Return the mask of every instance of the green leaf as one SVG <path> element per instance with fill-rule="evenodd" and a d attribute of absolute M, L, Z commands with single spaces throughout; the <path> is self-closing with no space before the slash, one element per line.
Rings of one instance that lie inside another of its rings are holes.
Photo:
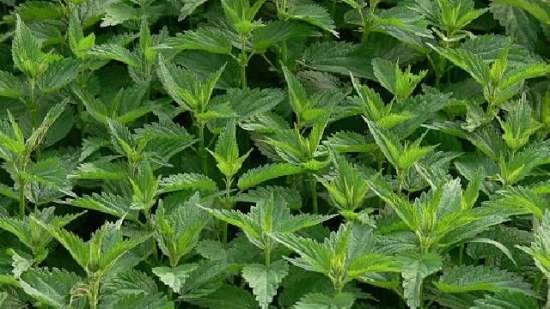
<path fill-rule="evenodd" d="M 331 16 L 327 10 L 323 6 L 313 3 L 297 3 L 299 4 L 292 5 L 286 15 L 292 19 L 300 20 L 322 29 L 338 37 L 338 33 L 335 26 L 334 22 Z"/>
<path fill-rule="evenodd" d="M 87 195 L 75 198 L 68 201 L 70 205 L 86 209 L 94 210 L 121 218 L 126 218 L 130 220 L 137 221 L 138 218 L 136 209 L 132 209 L 132 201 L 124 197 L 104 192 L 100 194 L 94 193 L 91 195 Z"/>
<path fill-rule="evenodd" d="M 76 274 L 54 268 L 50 270 L 46 269 L 32 269 L 24 273 L 19 279 L 19 283 L 23 291 L 39 302 L 46 304 L 55 308 L 70 308 L 72 303 L 71 298 L 71 293 L 76 284 L 80 283 L 82 279 L 78 276 Z"/>
<path fill-rule="evenodd" d="M 138 67 L 140 63 L 140 59 L 134 54 L 124 47 L 120 45 L 114 44 L 104 44 L 100 45 L 97 45 L 89 50 L 88 54 L 94 57 L 105 60 L 115 60 L 126 64 L 132 67 Z"/>
<path fill-rule="evenodd" d="M 364 173 L 361 172 L 357 166 L 349 162 L 342 156 L 333 153 L 333 161 L 336 168 L 337 174 L 335 177 L 326 177 L 320 180 L 321 184 L 326 188 L 332 201 L 340 210 L 349 211 L 353 211 L 362 206 L 363 203 L 369 190 Z"/>
<path fill-rule="evenodd" d="M 67 85 L 75 79 L 78 75 L 80 66 L 79 62 L 74 59 L 69 58 L 65 58 L 49 65 L 47 70 L 41 75 L 38 81 L 39 87 L 45 92 L 51 92 L 56 91 L 62 88 Z"/>
<path fill-rule="evenodd" d="M 418 256 L 402 256 L 402 264 L 404 268 L 402 273 L 403 281 L 404 296 L 408 306 L 411 308 L 419 308 L 423 306 L 423 301 L 422 294 L 424 279 L 441 269 L 443 264 L 441 257 L 435 254 L 428 253 Z"/>
<path fill-rule="evenodd" d="M 121 180 L 126 178 L 126 173 L 122 166 L 118 164 L 109 162 L 91 162 L 80 164 L 76 170 L 71 173 L 68 177 L 72 179 L 85 180 Z"/>
<path fill-rule="evenodd" d="M 259 28 L 253 32 L 252 43 L 253 49 L 260 53 L 261 53 L 272 47 L 276 47 L 280 43 L 290 40 L 297 40 L 311 36 L 313 32 L 312 29 L 303 23 L 290 20 L 283 21 L 276 21 L 269 23 L 264 26 Z"/>
<path fill-rule="evenodd" d="M 236 125 L 234 121 L 230 120 L 220 135 L 219 135 L 213 152 L 208 150 L 217 162 L 217 166 L 220 171 L 227 179 L 231 179 L 241 168 L 243 163 L 250 154 L 251 150 L 246 153 L 242 156 L 239 156 L 239 152 L 236 134 Z"/>
<path fill-rule="evenodd" d="M 188 31 L 183 34 L 170 39 L 167 41 L 167 45 L 178 50 L 199 50 L 217 54 L 223 54 L 230 55 L 232 50 L 232 41 L 227 37 L 226 33 L 216 28 L 208 26 L 204 26 L 192 31 Z"/>
<path fill-rule="evenodd" d="M 138 307 L 144 309 L 175 309 L 175 304 L 171 301 L 164 295 L 159 293 L 155 294 L 145 294 L 141 293 L 139 294 L 132 294 L 121 297 L 111 304 L 107 305 L 105 309 L 132 309 Z"/>
<path fill-rule="evenodd" d="M 371 152 L 376 149 L 376 145 L 371 141 L 369 141 L 365 135 L 350 131 L 338 131 L 333 134 L 325 139 L 324 143 L 331 148 L 340 153 L 366 153 Z"/>
<path fill-rule="evenodd" d="M 248 264 L 243 267 L 242 272 L 243 277 L 251 288 L 259 304 L 262 309 L 267 309 L 273 298 L 277 293 L 277 289 L 283 280 L 287 275 L 289 271 L 289 266 L 284 260 L 278 260 L 269 265 L 253 264 Z"/>
<path fill-rule="evenodd" d="M 16 98 L 20 97 L 23 93 L 23 89 L 21 81 L 17 77 L 10 73 L 4 71 L 0 71 L 0 96 L 5 97 Z"/>
<path fill-rule="evenodd" d="M 367 273 L 388 272 L 400 272 L 400 267 L 394 258 L 377 251 L 372 231 L 366 226 L 346 224 L 342 224 L 337 232 L 332 232 L 322 243 L 308 238 L 301 237 L 291 234 L 272 233 L 271 236 L 280 243 L 297 253 L 299 257 L 287 259 L 293 264 L 308 271 L 318 272 L 323 274 L 331 280 L 335 290 L 339 291 L 350 281 L 364 277 Z"/>
<path fill-rule="evenodd" d="M 506 31 L 506 34 L 512 37 L 520 43 L 530 49 L 535 47 L 541 31 L 540 26 L 536 20 L 528 13 L 522 9 L 506 5 L 503 1 L 493 1 L 490 5 L 490 9 L 493 15 L 500 25 L 504 27 Z"/>
<path fill-rule="evenodd" d="M 49 110 L 43 119 L 40 125 L 35 129 L 27 140 L 25 145 L 26 149 L 29 153 L 33 151 L 42 144 L 45 138 L 48 131 L 54 124 L 64 111 L 68 102 L 69 101 L 65 100 L 53 106 Z"/>
<path fill-rule="evenodd" d="M 191 272 L 197 268 L 197 265 L 193 264 L 185 264 L 174 267 L 156 267 L 152 268 L 152 271 L 160 280 L 162 282 L 172 289 L 175 293 L 179 293 L 183 287 Z"/>
<path fill-rule="evenodd" d="M 373 67 L 374 75 L 384 88 L 391 92 L 397 99 L 402 100 L 407 98 L 411 95 L 418 84 L 426 75 L 428 71 L 422 71 L 417 74 L 410 73 L 411 67 L 409 66 L 405 71 L 401 71 L 398 62 L 394 64 L 390 61 L 380 58 L 376 58 L 372 61 Z"/>
<path fill-rule="evenodd" d="M 5 216 L 0 216 L 0 229 L 1 229 L 10 233 L 17 237 L 19 241 L 29 248 L 32 252 L 34 256 L 32 257 L 38 262 L 45 258 L 47 253 L 47 247 L 53 238 L 43 235 L 48 232 L 30 218 L 38 218 L 43 221 L 58 227 L 62 227 L 68 224 L 77 218 L 80 214 L 61 216 L 54 216 L 54 208 L 50 207 L 35 211 L 29 216 L 22 219 Z"/>
<path fill-rule="evenodd" d="M 308 227 L 314 226 L 332 218 L 332 216 L 325 216 L 309 214 L 293 215 L 283 199 L 276 199 L 275 194 L 266 199 L 260 200 L 255 206 L 251 207 L 249 212 L 245 214 L 239 211 L 233 210 L 202 208 L 218 219 L 239 227 L 245 234 L 251 243 L 261 249 L 270 250 L 273 245 L 272 240 L 267 236 L 273 233 L 292 233 Z"/>
<path fill-rule="evenodd" d="M 472 77 L 475 80 L 481 85 L 486 85 L 489 81 L 489 74 L 490 68 L 479 55 L 467 50 L 459 48 L 453 49 L 430 46 L 435 50 L 441 55 L 450 61 L 455 65 L 459 67 L 469 73 Z"/>
<path fill-rule="evenodd" d="M 546 210 L 539 226 L 535 228 L 534 235 L 534 240 L 529 247 L 523 246 L 518 246 L 518 248 L 522 250 L 531 256 L 535 262 L 536 266 L 549 278 L 550 274 L 550 212 Z"/>
<path fill-rule="evenodd" d="M 197 76 L 194 72 L 167 62 L 162 56 L 159 56 L 159 64 L 157 74 L 168 94 L 179 104 L 183 107 L 192 111 L 197 114 L 205 111 L 208 105 L 214 89 L 225 67 L 225 65 L 217 71 L 203 79 Z"/>
<path fill-rule="evenodd" d="M 160 183 L 160 191 L 164 193 L 167 192 L 173 192 L 185 190 L 187 191 L 198 190 L 205 192 L 215 192 L 217 189 L 217 184 L 213 180 L 206 176 L 201 174 L 191 173 L 185 173 L 183 174 L 174 174 L 162 179 Z"/>
<path fill-rule="evenodd" d="M 190 16 L 193 12 L 203 4 L 207 2 L 207 0 L 183 0 L 181 1 L 185 4 L 181 7 L 180 14 L 178 20 L 183 20 Z"/>
<path fill-rule="evenodd" d="M 530 106 L 523 97 L 520 101 L 513 105 L 507 113 L 505 121 L 500 121 L 500 118 L 497 118 L 499 121 L 504 133 L 502 137 L 506 143 L 512 150 L 516 151 L 528 143 L 530 136 L 543 126 L 532 117 L 532 110 Z"/>
<path fill-rule="evenodd" d="M 437 288 L 446 293 L 464 293 L 476 291 L 483 291 L 498 292 L 502 291 L 522 293 L 526 295 L 533 295 L 533 292 L 528 284 L 523 281 L 519 276 L 509 272 L 488 266 L 478 265 L 480 266 L 469 266 L 463 265 L 444 270 L 443 274 L 435 284 Z"/>
<path fill-rule="evenodd" d="M 496 0 L 498 2 L 515 7 L 525 10 L 540 21 L 545 24 L 550 24 L 550 10 L 547 5 L 547 4 L 540 0 Z"/>
<path fill-rule="evenodd" d="M 293 309 L 351 309 L 355 301 L 355 296 L 350 293 L 340 293 L 332 297 L 325 294 L 315 293 L 311 293 L 306 295 L 297 302 L 293 307 Z"/>
<path fill-rule="evenodd" d="M 42 50 L 42 42 L 35 36 L 31 30 L 21 19 L 18 14 L 16 17 L 16 27 L 12 43 L 12 54 L 13 62 L 18 69 L 30 77 L 35 78 L 39 76 L 47 70 L 50 63 L 60 59 L 59 55 L 52 53 L 44 53 Z"/>
<path fill-rule="evenodd" d="M 181 258 L 187 254 L 192 250 L 199 240 L 200 234 L 208 222 L 206 213 L 197 207 L 198 203 L 198 193 L 190 198 L 182 205 L 172 210 L 167 210 L 161 205 L 157 210 L 153 218 L 155 230 L 155 236 L 158 244 L 162 252 L 169 258 L 170 266 L 176 267 Z"/>
<path fill-rule="evenodd" d="M 239 189 L 244 190 L 255 186 L 266 181 L 284 176 L 287 176 L 301 173 L 306 170 L 299 166 L 287 163 L 274 163 L 272 164 L 268 164 L 254 169 L 250 169 L 241 176 L 238 181 L 238 185 Z"/>
<path fill-rule="evenodd" d="M 538 308 L 539 304 L 536 298 L 532 297 L 519 293 L 504 291 L 493 294 L 485 294 L 484 297 L 476 300 L 474 305 L 469 308 L 472 309 L 483 309 L 487 308 L 502 309 L 529 309 Z"/>
<path fill-rule="evenodd" d="M 228 309 L 257 309 L 258 305 L 253 296 L 246 289 L 237 287 L 237 286 L 227 284 L 223 284 L 221 287 L 206 297 L 190 300 L 191 303 L 210 309 L 217 309 L 221 308 Z"/>
<path fill-rule="evenodd" d="M 422 136 L 412 143 L 403 145 L 399 141 L 397 137 L 390 132 L 381 128 L 372 121 L 366 120 L 370 131 L 380 149 L 386 158 L 397 170 L 404 171 L 413 166 L 413 164 L 434 150 L 436 146 L 428 146 L 424 147 L 420 146 L 422 140 Z"/>

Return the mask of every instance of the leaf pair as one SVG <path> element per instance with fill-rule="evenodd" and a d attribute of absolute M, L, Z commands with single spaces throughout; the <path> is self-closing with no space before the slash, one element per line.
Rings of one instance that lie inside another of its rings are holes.
<path fill-rule="evenodd" d="M 0 228 L 16 236 L 18 240 L 31 250 L 33 257 L 33 262 L 37 264 L 46 258 L 48 253 L 48 246 L 53 238 L 49 235 L 47 235 L 47 231 L 33 218 L 57 228 L 61 228 L 77 218 L 82 214 L 59 216 L 54 215 L 54 208 L 44 208 L 46 209 L 36 211 L 29 216 L 27 216 L 21 219 L 5 216 L 0 217 Z"/>
<path fill-rule="evenodd" d="M 193 72 L 182 67 L 169 63 L 161 56 L 159 59 L 159 65 L 157 73 L 164 87 L 170 96 L 181 106 L 185 109 L 191 111 L 198 121 L 204 122 L 213 116 L 217 118 L 217 115 L 208 115 L 216 112 L 214 111 L 209 111 L 209 105 L 212 94 L 217 83 L 224 69 L 224 66 L 216 72 L 203 79 L 198 76 Z"/>
<path fill-rule="evenodd" d="M 312 215 L 308 214 L 292 215 L 285 201 L 272 195 L 269 198 L 259 201 L 256 205 L 251 207 L 247 214 L 235 210 L 215 209 L 201 207 L 218 219 L 239 227 L 245 234 L 250 242 L 260 249 L 271 251 L 276 244 L 274 243 L 269 235 L 275 233 L 292 233 L 302 229 L 316 225 L 333 217 L 331 216 Z"/>
<path fill-rule="evenodd" d="M 457 244 L 475 236 L 491 226 L 504 222 L 512 213 L 502 208 L 492 207 L 472 208 L 477 196 L 475 192 L 479 190 L 479 182 L 472 182 L 466 192 L 462 191 L 459 179 L 451 180 L 428 193 L 424 193 L 412 203 L 397 193 L 393 192 L 390 186 L 383 180 L 377 177 L 368 179 L 369 187 L 395 211 L 397 215 L 408 228 L 416 234 L 421 252 L 445 252 Z"/>
<path fill-rule="evenodd" d="M 381 128 L 375 123 L 369 120 L 366 120 L 370 131 L 373 136 L 376 143 L 386 158 L 394 167 L 397 171 L 406 171 L 411 167 L 419 160 L 434 150 L 438 146 L 420 146 L 423 136 L 412 143 L 408 143 L 402 144 L 397 137 L 390 132 Z"/>
<path fill-rule="evenodd" d="M 410 73 L 411 67 L 409 66 L 403 72 L 399 66 L 399 61 L 394 64 L 390 61 L 380 58 L 375 58 L 372 62 L 374 74 L 376 78 L 384 88 L 391 92 L 395 97 L 399 101 L 406 99 L 411 95 L 419 83 L 426 75 L 428 71 L 420 71 L 418 74 Z"/>
<path fill-rule="evenodd" d="M 364 278 L 367 274 L 381 272 L 400 272 L 400 265 L 394 258 L 378 250 L 373 232 L 367 226 L 342 224 L 337 232 L 333 232 L 321 243 L 311 239 L 290 234 L 274 233 L 272 237 L 280 243 L 297 253 L 299 257 L 287 259 L 293 264 L 308 271 L 322 273 L 332 281 L 335 291 L 340 292 L 349 281 Z"/>
<path fill-rule="evenodd" d="M 484 97 L 493 109 L 500 106 L 507 100 L 514 96 L 521 88 L 525 80 L 546 75 L 550 72 L 550 65 L 542 62 L 537 62 L 518 66 L 510 64 L 508 59 L 509 51 L 514 46 L 509 46 L 501 50 L 499 54 L 494 61 L 490 64 L 479 55 L 465 48 L 458 48 L 452 49 L 432 46 L 432 48 L 455 65 L 468 72 L 475 81 L 482 86 Z"/>

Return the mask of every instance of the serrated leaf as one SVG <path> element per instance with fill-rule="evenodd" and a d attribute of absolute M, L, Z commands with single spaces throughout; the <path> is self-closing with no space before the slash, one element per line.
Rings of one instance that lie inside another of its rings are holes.
<path fill-rule="evenodd" d="M 550 10 L 547 5 L 543 1 L 537 0 L 498 0 L 498 2 L 525 10 L 540 21 L 545 24 L 550 24 Z"/>
<path fill-rule="evenodd" d="M 261 249 L 269 251 L 274 244 L 268 236 L 270 233 L 292 233 L 302 229 L 316 225 L 330 219 L 333 216 L 326 216 L 309 214 L 293 215 L 283 199 L 277 199 L 273 193 L 268 198 L 261 200 L 246 213 L 234 210 L 203 208 L 215 217 L 230 224 L 237 226 L 243 231 L 251 243 Z"/>
<path fill-rule="evenodd" d="M 238 183 L 238 187 L 242 190 L 248 189 L 266 181 L 280 177 L 285 176 L 291 175 L 298 174 L 306 170 L 299 166 L 287 163 L 275 163 L 262 166 L 257 168 L 251 169 L 246 172 L 239 178 Z"/>
<path fill-rule="evenodd" d="M 189 276 L 190 273 L 198 267 L 194 264 L 184 264 L 176 267 L 158 267 L 152 268 L 152 272 L 165 284 L 171 288 L 175 293 L 180 293 L 180 292 Z"/>
<path fill-rule="evenodd" d="M 204 26 L 192 31 L 188 31 L 181 35 L 175 37 L 168 40 L 167 44 L 171 47 L 180 50 L 199 50 L 217 54 L 224 54 L 228 55 L 231 54 L 232 47 L 232 43 L 225 33 L 216 28 L 209 26 Z"/>
<path fill-rule="evenodd" d="M 403 257 L 403 261 L 404 269 L 402 273 L 403 281 L 404 296 L 408 306 L 411 308 L 419 308 L 423 306 L 422 292 L 424 280 L 426 278 L 432 274 L 440 270 L 443 262 L 440 256 L 433 254 L 424 254 L 419 256 Z"/>
<path fill-rule="evenodd" d="M 161 192 L 172 192 L 186 190 L 200 190 L 204 192 L 215 192 L 217 189 L 217 184 L 213 180 L 206 176 L 201 174 L 191 173 L 186 173 L 182 174 L 175 174 L 168 177 L 162 179 L 160 183 L 160 188 Z"/>
<path fill-rule="evenodd" d="M 17 98 L 21 96 L 23 92 L 21 81 L 17 77 L 10 73 L 4 71 L 0 71 L 0 96 L 4 97 Z"/>
<path fill-rule="evenodd" d="M 351 309 L 355 301 L 354 295 L 350 293 L 340 293 L 332 297 L 325 294 L 315 293 L 311 293 L 306 295 L 297 302 L 293 307 L 293 309 Z"/>
<path fill-rule="evenodd" d="M 48 269 L 33 269 L 26 272 L 19 278 L 19 283 L 23 291 L 38 301 L 39 301 L 55 308 L 71 308 L 71 292 L 75 285 L 82 280 L 80 277 L 73 273 L 57 269 L 48 270 Z"/>
<path fill-rule="evenodd" d="M 446 293 L 464 293 L 476 291 L 487 291 L 496 292 L 505 291 L 522 293 L 526 295 L 533 295 L 533 292 L 528 284 L 524 282 L 520 277 L 509 272 L 488 266 L 478 265 L 480 266 L 469 266 L 457 266 L 443 271 L 443 274 L 435 284 L 437 288 Z"/>
<path fill-rule="evenodd" d="M 130 220 L 137 221 L 138 216 L 136 210 L 132 208 L 132 201 L 124 197 L 104 192 L 100 194 L 96 193 L 75 198 L 68 201 L 69 204 L 76 207 L 93 210 L 112 215 L 119 218 L 127 218 Z"/>
<path fill-rule="evenodd" d="M 242 270 L 242 275 L 243 277 L 251 288 L 259 304 L 262 309 L 267 309 L 273 298 L 277 293 L 277 289 L 283 280 L 287 275 L 289 271 L 289 266 L 284 260 L 278 260 L 269 265 L 251 264 L 245 265 Z"/>
<path fill-rule="evenodd" d="M 12 43 L 12 54 L 13 62 L 18 69 L 27 75 L 33 78 L 40 75 L 47 70 L 50 63 L 60 59 L 59 55 L 52 53 L 44 53 L 42 50 L 42 42 L 38 39 L 27 25 L 22 21 L 20 16 L 16 15 L 16 27 Z"/>
<path fill-rule="evenodd" d="M 320 28 L 338 37 L 338 33 L 334 24 L 334 22 L 328 11 L 320 5 L 313 3 L 300 3 L 292 6 L 287 14 L 290 18 L 294 19 L 301 20 L 308 23 Z"/>
<path fill-rule="evenodd" d="M 59 61 L 57 61 L 49 65 L 47 70 L 41 75 L 39 81 L 38 79 L 38 84 L 41 89 L 46 92 L 52 92 L 58 90 L 71 82 L 76 78 L 79 71 L 80 66 L 79 62 L 70 58 L 66 58 Z"/>
<path fill-rule="evenodd" d="M 258 308 L 258 305 L 254 298 L 248 290 L 231 285 L 225 284 L 218 289 L 206 297 L 190 300 L 191 303 L 210 309 L 216 309 L 220 308 L 231 309 L 254 309 Z"/>
<path fill-rule="evenodd" d="M 494 294 L 487 294 L 482 298 L 478 299 L 474 301 L 475 304 L 468 309 L 483 309 L 487 308 L 502 309 L 531 309 L 538 308 L 539 304 L 535 298 L 519 293 L 510 292 L 506 291 L 502 291 Z"/>
<path fill-rule="evenodd" d="M 126 64 L 132 67 L 138 67 L 140 62 L 139 58 L 134 54 L 124 47 L 120 45 L 114 44 L 104 44 L 102 45 L 97 45 L 90 49 L 88 53 L 89 54 L 100 59 L 109 60 L 115 60 Z"/>

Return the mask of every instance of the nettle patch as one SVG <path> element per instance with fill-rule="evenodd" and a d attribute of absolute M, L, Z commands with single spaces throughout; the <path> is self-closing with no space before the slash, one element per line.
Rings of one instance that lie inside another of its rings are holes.
<path fill-rule="evenodd" d="M 545 0 L 79 0 L 41 1 L 0 0 L 0 107 L 0 308 L 127 309 L 373 309 L 378 308 L 525 309 L 550 308 L 550 75 L 550 3 Z"/>

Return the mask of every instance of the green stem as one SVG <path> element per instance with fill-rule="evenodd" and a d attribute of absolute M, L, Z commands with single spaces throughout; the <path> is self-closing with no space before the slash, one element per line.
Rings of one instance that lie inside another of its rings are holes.
<path fill-rule="evenodd" d="M 18 182 L 19 190 L 19 217 L 24 219 L 26 206 L 26 201 L 25 197 L 24 192 L 25 183 L 23 179 L 20 178 Z"/>
<path fill-rule="evenodd" d="M 206 175 L 208 175 L 207 164 L 207 160 L 205 146 L 205 124 L 201 122 L 198 122 L 198 131 L 199 145 L 198 154 L 200 159 L 202 172 Z"/>
<path fill-rule="evenodd" d="M 231 209 L 233 208 L 233 204 L 231 200 L 231 196 L 230 193 L 232 185 L 233 180 L 232 177 L 226 177 L 225 184 L 226 182 L 225 195 L 225 200 L 223 204 L 225 204 L 225 208 L 227 209 Z M 221 221 L 222 242 L 227 244 L 228 240 L 228 224 L 224 221 L 222 223 Z"/>
<path fill-rule="evenodd" d="M 240 65 L 241 85 L 242 89 L 246 89 L 247 87 L 247 81 L 246 70 L 248 63 L 249 58 L 246 52 L 246 47 L 247 37 L 243 35 L 242 37 L 241 35 L 241 51 L 239 63 Z"/>
<path fill-rule="evenodd" d="M 241 65 L 240 70 L 241 68 L 241 85 L 242 89 L 246 89 L 247 87 L 246 67 L 246 66 L 247 65 Z"/>
<path fill-rule="evenodd" d="M 404 175 L 404 171 L 402 171 L 398 169 L 396 169 L 397 182 L 398 186 L 398 193 L 401 193 L 403 189 Z"/>
<path fill-rule="evenodd" d="M 228 224 L 225 222 L 221 222 L 222 235 L 222 239 L 221 239 L 224 244 L 228 243 Z"/>
<path fill-rule="evenodd" d="M 459 265 L 462 265 L 463 262 L 464 252 L 465 247 L 464 244 L 461 244 L 459 248 Z"/>
<path fill-rule="evenodd" d="M 96 309 L 98 308 L 99 294 L 100 282 L 99 278 L 95 278 L 95 275 L 91 275 L 93 276 L 90 283 L 89 300 L 90 309 Z"/>
<path fill-rule="evenodd" d="M 546 302 L 544 306 L 544 309 L 550 309 L 550 278 L 548 278 L 547 281 L 548 281 L 547 296 Z"/>
<path fill-rule="evenodd" d="M 314 176 L 312 176 L 311 179 L 311 193 L 312 205 L 313 213 L 316 214 L 318 213 L 318 203 L 317 188 L 317 184 L 316 180 Z"/>
<path fill-rule="evenodd" d="M 271 245 L 268 241 L 264 250 L 264 260 L 265 266 L 269 267 L 271 263 Z"/>
<path fill-rule="evenodd" d="M 38 117 L 37 112 L 38 114 L 38 107 L 36 103 L 35 92 L 35 87 L 36 85 L 34 79 L 31 78 L 29 81 L 30 83 L 30 99 L 31 119 L 31 123 L 33 128 L 36 128 L 37 124 Z"/>

